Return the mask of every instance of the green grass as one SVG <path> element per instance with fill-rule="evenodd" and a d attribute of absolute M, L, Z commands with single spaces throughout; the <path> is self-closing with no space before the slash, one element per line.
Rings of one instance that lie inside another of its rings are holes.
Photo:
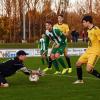
<path fill-rule="evenodd" d="M 20 43 L 3 43 L 5 44 L 0 44 L 0 48 L 5 48 L 3 49 L 12 48 L 33 48 L 34 46 L 34 44 L 32 43 L 22 43 L 24 44 Z"/>
<path fill-rule="evenodd" d="M 73 68 L 73 72 L 70 74 L 58 76 L 51 74 L 54 73 L 54 67 L 53 70 L 47 73 L 52 75 L 47 75 L 43 77 L 41 77 L 39 81 L 36 83 L 35 83 L 28 81 L 28 77 L 23 74 L 24 73 L 19 72 L 17 73 L 13 76 L 8 78 L 8 83 L 9 81 L 10 87 L 8 88 L 0 88 L 0 100 L 100 100 L 100 80 L 86 73 L 85 68 L 84 66 L 84 78 L 85 84 L 75 85 L 72 84 L 72 82 L 76 80 L 76 76 L 75 63 L 78 58 L 79 57 L 71 57 L 72 64 Z M 32 69 L 38 69 L 36 68 L 41 67 L 41 69 L 45 68 L 46 66 L 41 65 L 41 63 L 40 58 L 29 58 L 25 61 L 25 65 Z M 97 68 L 99 72 L 100 70 L 100 60 L 99 60 L 96 66 L 96 70 Z M 4 61 L 6 59 L 0 59 L 0 62 Z M 72 76 L 74 77 L 69 77 Z"/>
<path fill-rule="evenodd" d="M 2 43 L 1 45 L 0 43 L 0 48 L 6 49 L 7 48 L 38 48 L 38 44 L 36 43 L 22 43 L 24 44 L 20 43 Z M 68 47 L 77 47 L 75 48 L 83 47 L 87 47 L 87 43 L 84 43 L 81 41 L 77 43 L 68 43 Z M 52 44 L 51 43 L 51 45 L 52 45 Z"/>

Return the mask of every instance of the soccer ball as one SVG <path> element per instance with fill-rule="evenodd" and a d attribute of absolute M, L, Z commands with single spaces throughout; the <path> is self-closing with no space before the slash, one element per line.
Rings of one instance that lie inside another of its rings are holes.
<path fill-rule="evenodd" d="M 32 75 L 29 76 L 29 81 L 33 82 L 37 82 L 39 80 L 39 76 L 36 74 Z"/>

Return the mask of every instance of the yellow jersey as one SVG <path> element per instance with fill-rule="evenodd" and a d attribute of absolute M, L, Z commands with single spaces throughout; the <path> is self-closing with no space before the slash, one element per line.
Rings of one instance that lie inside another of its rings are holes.
<path fill-rule="evenodd" d="M 59 29 L 64 35 L 68 35 L 69 30 L 69 26 L 68 25 L 63 23 L 64 24 L 56 24 L 52 27 L 55 29 Z"/>
<path fill-rule="evenodd" d="M 86 52 L 90 53 L 94 53 L 98 55 L 100 55 L 100 29 L 98 27 L 94 26 L 93 28 L 88 30 L 88 39 L 89 39 L 88 43 L 88 47 L 86 51 Z"/>

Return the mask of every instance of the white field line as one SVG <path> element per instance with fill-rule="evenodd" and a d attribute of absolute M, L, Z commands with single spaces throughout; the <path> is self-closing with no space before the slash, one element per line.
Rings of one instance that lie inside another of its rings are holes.
<path fill-rule="evenodd" d="M 46 74 L 44 75 L 51 76 L 57 76 L 64 77 L 77 78 L 77 76 L 67 75 L 68 74 L 64 75 L 58 75 L 50 74 Z M 100 80 L 99 78 L 93 77 L 95 78 L 91 77 L 83 77 L 84 80 L 84 78 L 87 79 L 96 80 Z"/>

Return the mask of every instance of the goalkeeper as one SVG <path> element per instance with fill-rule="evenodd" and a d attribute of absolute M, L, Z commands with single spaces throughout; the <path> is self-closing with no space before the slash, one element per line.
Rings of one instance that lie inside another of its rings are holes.
<path fill-rule="evenodd" d="M 24 66 L 23 62 L 26 58 L 26 54 L 27 56 L 28 54 L 22 50 L 21 50 L 19 51 L 18 51 L 15 58 L 13 59 L 11 59 L 5 62 L 1 63 L 0 64 L 0 87 L 9 87 L 9 85 L 6 79 L 4 78 L 11 76 L 17 72 L 19 70 L 21 70 L 24 74 L 28 75 L 33 74 L 39 74 L 37 75 L 43 74 L 38 72 L 39 71 L 34 71 L 29 69 Z"/>

